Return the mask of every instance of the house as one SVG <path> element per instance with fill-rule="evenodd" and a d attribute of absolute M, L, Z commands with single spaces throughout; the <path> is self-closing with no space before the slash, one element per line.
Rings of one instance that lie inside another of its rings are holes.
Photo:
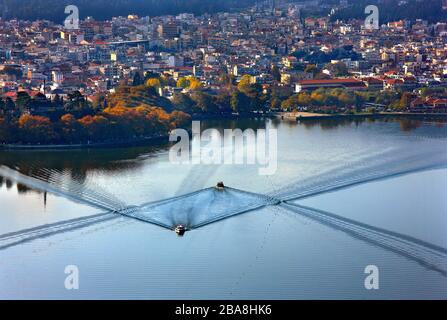
<path fill-rule="evenodd" d="M 339 79 L 317 80 L 302 80 L 297 82 L 296 87 L 296 94 L 305 90 L 311 90 L 309 91 L 315 90 L 321 88 L 341 88 L 353 90 L 361 90 L 367 88 L 364 82 L 359 80 L 347 78 L 343 78 Z"/>
<path fill-rule="evenodd" d="M 362 79 L 368 89 L 373 90 L 382 90 L 384 87 L 384 82 L 382 79 L 371 77 L 367 77 L 369 78 L 364 78 Z"/>
<path fill-rule="evenodd" d="M 417 98 L 410 103 L 410 110 L 413 112 L 421 112 L 442 113 L 446 113 L 447 111 L 447 99 L 444 98 L 428 97 L 425 99 L 421 98 Z"/>

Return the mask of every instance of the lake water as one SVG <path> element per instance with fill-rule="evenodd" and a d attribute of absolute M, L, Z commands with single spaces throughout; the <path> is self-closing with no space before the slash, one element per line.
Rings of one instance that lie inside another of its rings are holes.
<path fill-rule="evenodd" d="M 166 146 L 146 146 L 118 149 L 55 151 L 0 151 L 0 163 L 25 175 L 42 179 L 72 195 L 69 200 L 62 194 L 34 190 L 5 176 L 0 181 L 0 298 L 79 299 L 111 298 L 119 299 L 406 299 L 447 298 L 447 202 L 444 191 L 447 186 L 447 124 L 425 120 L 330 121 L 297 123 L 261 119 L 232 121 L 206 121 L 203 128 L 274 128 L 278 130 L 278 171 L 272 176 L 260 176 L 256 165 L 178 165 L 170 163 Z M 173 232 L 154 224 L 115 214 L 84 204 L 85 198 L 121 206 L 136 206 L 187 194 L 213 186 L 219 181 L 237 189 L 286 201 L 280 205 L 256 206 L 267 203 L 238 192 L 217 200 L 214 193 L 206 192 L 186 203 L 177 201 L 171 206 L 157 206 L 157 220 L 188 209 L 188 217 L 204 221 L 208 210 L 224 212 L 243 204 L 252 205 L 254 210 L 192 230 L 181 239 Z M 380 273 L 380 290 L 365 290 L 365 269 L 368 265 L 378 266 Z M 64 286 L 66 265 L 76 265 L 79 269 L 79 290 L 66 290 Z"/>

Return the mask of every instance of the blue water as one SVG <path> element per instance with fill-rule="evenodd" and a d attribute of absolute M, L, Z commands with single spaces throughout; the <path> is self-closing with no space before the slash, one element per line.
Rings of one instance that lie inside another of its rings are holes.
<path fill-rule="evenodd" d="M 130 205 L 138 205 L 177 196 L 212 186 L 219 180 L 237 189 L 290 199 L 290 203 L 351 220 L 367 226 L 356 235 L 358 224 L 344 224 L 348 228 L 342 229 L 335 227 L 344 220 L 335 219 L 327 223 L 314 217 L 284 207 L 270 206 L 232 217 L 194 230 L 179 238 L 172 232 L 158 226 L 119 215 L 99 221 L 68 227 L 60 222 L 105 212 L 49 193 L 44 206 L 44 194 L 33 191 L 18 193 L 15 183 L 0 188 L 0 298 L 85 299 L 103 298 L 122 299 L 242 299 L 404 299 L 447 298 L 447 278 L 442 272 L 445 260 L 440 251 L 419 247 L 420 243 L 442 249 L 447 247 L 447 240 L 443 232 L 447 226 L 446 212 L 447 204 L 442 191 L 447 186 L 446 151 L 447 128 L 437 123 L 423 122 L 413 126 L 398 121 L 347 123 L 293 124 L 285 122 L 267 123 L 277 128 L 279 137 L 278 172 L 272 177 L 258 176 L 256 166 L 179 166 L 170 164 L 165 150 L 141 147 L 130 150 L 27 153 L 1 155 L 3 164 L 15 163 L 19 170 L 25 173 L 40 174 L 39 168 L 47 167 L 55 182 L 75 180 L 77 186 L 106 195 Z M 417 245 L 405 243 L 402 252 L 395 249 L 401 240 L 384 236 L 389 245 L 379 245 L 373 228 L 378 228 L 418 240 Z M 66 265 L 78 265 L 80 273 L 80 290 L 68 291 L 64 287 Z M 369 265 L 377 265 L 380 271 L 380 290 L 366 291 L 364 268 Z M 3 235 L 11 233 L 25 241 L 1 249 Z M 37 238 L 21 230 L 55 223 L 59 227 L 45 226 Z M 250 126 L 254 124 L 242 122 L 218 123 L 221 128 Z M 423 261 L 438 258 L 440 258 L 431 266 Z M 256 125 L 265 126 L 261 120 Z"/>

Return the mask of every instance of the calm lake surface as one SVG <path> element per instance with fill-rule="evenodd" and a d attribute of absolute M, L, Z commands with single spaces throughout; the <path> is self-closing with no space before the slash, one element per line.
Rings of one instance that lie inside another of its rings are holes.
<path fill-rule="evenodd" d="M 167 146 L 142 146 L 129 148 L 59 151 L 0 151 L 0 163 L 27 175 L 39 175 L 45 169 L 46 177 L 56 184 L 66 186 L 73 195 L 71 200 L 33 189 L 4 177 L 0 179 L 0 298 L 79 299 L 109 298 L 114 299 L 404 299 L 447 298 L 447 197 L 447 124 L 428 120 L 325 121 L 297 123 L 261 119 L 230 121 L 205 121 L 202 127 L 220 129 L 273 128 L 278 130 L 278 169 L 273 176 L 260 176 L 256 165 L 178 165 L 170 163 Z M 95 196 L 128 206 L 138 205 L 182 195 L 214 186 L 219 180 L 236 189 L 275 196 L 288 203 L 331 215 L 329 222 L 279 206 L 268 206 L 193 230 L 180 238 L 170 231 L 151 224 L 120 216 L 83 227 L 33 238 L 23 234 L 22 230 L 103 213 L 104 211 L 75 201 L 95 192 Z M 66 265 L 78 265 L 80 276 L 80 289 L 69 291 L 64 286 Z M 380 269 L 380 290 L 366 290 L 364 269 L 371 264 Z M 11 235 L 27 241 L 4 247 L 6 239 L 1 235 Z M 336 227 L 340 222 L 348 228 Z"/>

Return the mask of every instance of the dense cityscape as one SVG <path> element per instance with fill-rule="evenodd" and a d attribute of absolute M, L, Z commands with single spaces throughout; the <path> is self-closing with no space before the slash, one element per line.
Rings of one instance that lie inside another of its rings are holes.
<path fill-rule="evenodd" d="M 358 312 L 343 302 L 387 303 L 394 301 L 447 300 L 447 19 L 447 0 L 0 0 L 0 300 L 95 302 L 103 300 L 114 301 L 110 309 L 101 303 L 100 312 L 121 310 L 128 316 L 130 308 L 117 308 L 117 301 L 142 301 L 145 313 L 158 319 L 287 319 L 303 312 L 301 301 L 315 314 L 324 309 L 333 315 L 340 300 L 342 314 Z M 318 309 L 312 301 L 330 304 Z M 415 309 L 398 306 L 400 313 Z M 46 304 L 42 315 L 53 309 Z M 35 301 L 30 311 L 37 313 Z"/>
<path fill-rule="evenodd" d="M 288 3 L 262 2 L 243 10 L 199 15 L 185 13 L 174 16 L 143 17 L 132 15 L 101 21 L 88 16 L 75 29 L 46 20 L 31 21 L 0 19 L 0 143 L 51 144 L 87 143 L 151 138 L 164 135 L 173 128 L 184 125 L 193 117 L 217 117 L 268 114 L 274 112 L 309 112 L 321 114 L 346 114 L 395 112 L 418 113 L 447 113 L 447 23 L 426 21 L 422 19 L 391 21 L 380 25 L 378 29 L 365 27 L 365 19 L 337 20 L 333 16 L 348 5 L 346 0 L 332 6 L 329 15 L 308 14 L 314 9 L 318 12 L 320 0 Z M 447 13 L 447 1 L 440 9 Z"/>

